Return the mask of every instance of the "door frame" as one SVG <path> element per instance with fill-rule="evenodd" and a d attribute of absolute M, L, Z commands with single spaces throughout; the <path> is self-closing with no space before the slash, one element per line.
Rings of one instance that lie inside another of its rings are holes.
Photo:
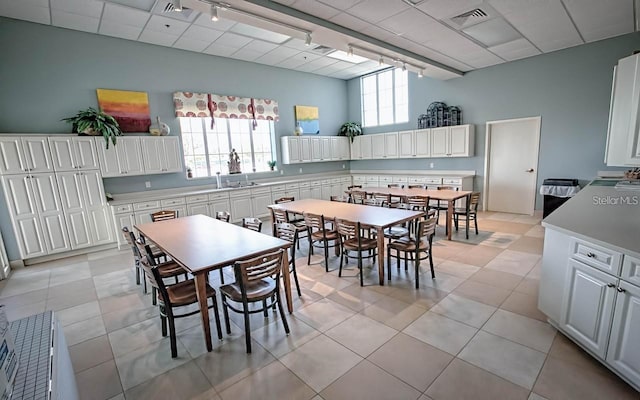
<path fill-rule="evenodd" d="M 525 117 L 501 120 L 487 121 L 485 131 L 485 152 L 483 198 L 482 207 L 483 211 L 488 211 L 489 186 L 490 182 L 489 177 L 490 160 L 491 140 L 491 127 L 494 125 L 517 122 L 532 121 L 536 121 L 536 145 L 535 147 L 536 163 L 534 170 L 533 190 L 534 194 L 530 200 L 530 204 L 531 216 L 535 211 L 535 206 L 538 171 L 540 140 L 541 116 L 537 116 L 533 117 Z"/>

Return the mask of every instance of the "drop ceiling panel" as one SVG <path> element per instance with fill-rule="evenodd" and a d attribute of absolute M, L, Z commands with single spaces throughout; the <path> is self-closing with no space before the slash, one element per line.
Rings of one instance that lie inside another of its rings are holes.
<path fill-rule="evenodd" d="M 340 13 L 340 10 L 323 4 L 316 0 L 298 0 L 291 6 L 296 9 L 323 19 L 329 19 L 335 16 Z"/>
<path fill-rule="evenodd" d="M 157 0 L 105 0 L 105 5 L 107 5 L 111 2 L 112 3 L 117 3 L 128 7 L 133 8 L 147 12 L 150 12 Z"/>
<path fill-rule="evenodd" d="M 204 53 L 214 55 L 226 57 L 228 57 L 239 49 L 232 47 L 226 46 L 222 44 L 217 43 L 213 43 L 203 51 Z"/>
<path fill-rule="evenodd" d="M 258 62 L 265 63 L 270 65 L 274 65 L 279 63 L 293 56 L 294 55 L 299 53 L 299 51 L 294 49 L 289 48 L 281 46 L 265 54 L 256 60 Z"/>
<path fill-rule="evenodd" d="M 24 20 L 44 24 L 50 24 L 50 13 L 47 0 L 29 1 L 2 0 L 0 3 L 0 15 L 12 18 Z"/>
<path fill-rule="evenodd" d="M 317 0 L 320 2 L 340 10 L 344 10 L 348 9 L 361 2 L 361 0 Z"/>
<path fill-rule="evenodd" d="M 55 26 L 70 29 L 95 33 L 97 33 L 100 20 L 99 18 L 94 18 L 66 12 L 55 9 L 51 11 L 52 23 Z"/>
<path fill-rule="evenodd" d="M 337 15 L 330 19 L 330 21 L 338 25 L 351 29 L 355 31 L 359 31 L 369 26 L 369 23 L 359 18 L 353 16 L 346 13 L 342 13 Z"/>
<path fill-rule="evenodd" d="M 193 39 L 206 42 L 209 44 L 218 39 L 224 32 L 212 29 L 201 26 L 196 25 L 192 25 L 182 34 L 182 38 Z"/>
<path fill-rule="evenodd" d="M 378 25 L 388 30 L 402 35 L 407 38 L 415 41 L 421 43 L 431 40 L 433 36 L 437 34 L 438 30 L 444 29 L 441 25 L 428 16 L 414 10 L 408 10 L 401 13 L 381 21 Z"/>
<path fill-rule="evenodd" d="M 128 25 L 143 28 L 149 19 L 150 14 L 145 12 L 122 6 L 105 3 L 104 11 L 102 17 L 103 21 L 108 20 L 116 22 L 120 24 Z"/>
<path fill-rule="evenodd" d="M 166 33 L 145 29 L 141 34 L 139 38 L 140 41 L 152 44 L 171 47 L 175 43 L 178 38 L 178 35 L 173 35 Z"/>
<path fill-rule="evenodd" d="M 226 32 L 216 40 L 216 43 L 222 44 L 226 46 L 231 47 L 240 48 L 249 43 L 252 39 L 239 35 L 230 32 Z"/>
<path fill-rule="evenodd" d="M 261 40 L 253 40 L 245 46 L 244 45 L 243 50 L 247 50 L 259 53 L 261 55 L 273 50 L 279 46 L 273 43 L 266 42 Z"/>
<path fill-rule="evenodd" d="M 483 0 L 431 0 L 420 3 L 417 8 L 425 12 L 434 18 L 440 20 L 454 16 L 466 11 L 473 9 L 482 4 Z"/>
<path fill-rule="evenodd" d="M 280 62 L 274 65 L 284 68 L 296 69 L 302 65 L 307 63 L 308 61 L 294 56 L 294 57 L 289 58 Z"/>
<path fill-rule="evenodd" d="M 242 48 L 231 55 L 232 58 L 238 59 L 246 61 L 253 61 L 263 55 L 263 53 L 251 50 L 248 50 L 244 48 Z"/>
<path fill-rule="evenodd" d="M 399 1 L 377 0 L 364 0 L 346 11 L 351 14 L 371 23 L 377 23 L 385 19 L 410 9 L 410 7 L 403 2 Z"/>
<path fill-rule="evenodd" d="M 138 27 L 129 25 L 121 24 L 115 21 L 103 19 L 100 25 L 99 29 L 99 33 L 103 35 L 111 36 L 131 40 L 137 40 L 140 35 L 142 31 L 142 27 Z"/>
<path fill-rule="evenodd" d="M 305 72 L 312 72 L 325 67 L 339 61 L 328 58 L 324 57 L 326 58 L 320 58 L 305 64 L 298 68 L 297 69 L 297 70 Z"/>
<path fill-rule="evenodd" d="M 173 45 L 172 47 L 195 52 L 203 52 L 211 43 L 210 41 L 206 41 L 200 40 L 193 38 L 188 38 L 182 35 Z"/>
<path fill-rule="evenodd" d="M 225 31 L 231 28 L 236 22 L 232 20 L 228 19 L 220 19 L 217 21 L 212 21 L 209 15 L 203 14 L 199 15 L 194 22 L 194 24 L 202 26 L 221 31 Z"/>
<path fill-rule="evenodd" d="M 633 3 L 628 0 L 564 0 L 564 3 L 582 36 L 588 42 L 599 40 L 615 36 L 633 32 L 634 30 L 634 10 Z"/>
<path fill-rule="evenodd" d="M 296 38 L 293 38 L 282 44 L 282 46 L 302 51 L 308 50 L 308 49 L 313 47 L 313 44 L 309 46 L 306 45 L 304 41 Z"/>
<path fill-rule="evenodd" d="M 94 0 L 51 0 L 51 9 L 63 11 L 70 13 L 96 18 L 100 18 L 104 4 L 103 2 Z"/>
<path fill-rule="evenodd" d="M 551 0 L 536 2 L 525 0 L 492 0 L 491 4 L 496 10 L 504 15 L 505 19 L 509 22 L 538 48 L 545 52 L 549 52 L 572 46 L 582 44 L 582 40 L 559 0 Z"/>
<path fill-rule="evenodd" d="M 189 27 L 189 23 L 157 15 L 152 15 L 147 24 L 144 31 L 152 30 L 151 31 L 168 35 L 179 36 Z"/>
<path fill-rule="evenodd" d="M 489 48 L 489 50 L 498 55 L 506 60 L 511 61 L 523 58 L 540 54 L 540 50 L 536 49 L 530 42 L 523 38 L 511 42 L 499 45 Z"/>
<path fill-rule="evenodd" d="M 289 6 L 290 5 L 294 3 L 295 3 L 296 0 L 273 0 L 274 2 Z"/>

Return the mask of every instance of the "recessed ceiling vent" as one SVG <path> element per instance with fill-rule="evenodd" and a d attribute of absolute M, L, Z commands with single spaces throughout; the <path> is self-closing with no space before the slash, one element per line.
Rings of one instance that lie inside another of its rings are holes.
<path fill-rule="evenodd" d="M 481 22 L 487 19 L 488 15 L 484 10 L 480 8 L 476 8 L 453 17 L 451 17 L 451 21 L 458 26 L 463 27 L 473 25 Z"/>
<path fill-rule="evenodd" d="M 179 12 L 175 10 L 174 4 L 170 1 L 163 0 L 157 2 L 155 6 L 152 10 L 152 13 L 179 20 L 188 22 L 192 22 L 199 13 L 192 9 L 185 7 Z"/>
<path fill-rule="evenodd" d="M 327 46 L 320 45 L 315 47 L 312 50 L 313 52 L 325 55 L 329 53 L 334 51 L 335 49 L 332 48 Z"/>

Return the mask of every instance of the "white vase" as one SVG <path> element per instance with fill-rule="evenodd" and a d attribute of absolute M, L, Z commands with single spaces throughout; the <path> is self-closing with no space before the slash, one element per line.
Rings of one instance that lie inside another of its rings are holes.
<path fill-rule="evenodd" d="M 295 136 L 299 136 L 303 134 L 303 130 L 301 126 L 299 125 L 298 124 L 294 130 L 294 132 Z"/>

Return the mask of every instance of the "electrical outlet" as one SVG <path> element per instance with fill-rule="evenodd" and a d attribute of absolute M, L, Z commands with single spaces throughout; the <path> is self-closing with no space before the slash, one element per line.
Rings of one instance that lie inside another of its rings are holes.
<path fill-rule="evenodd" d="M 149 181 L 145 181 L 145 187 L 147 188 L 151 188 L 151 182 Z"/>
<path fill-rule="evenodd" d="M 432 161 L 429 165 L 430 168 L 433 169 L 435 165 L 434 164 Z"/>
<path fill-rule="evenodd" d="M 280 175 L 283 175 L 284 174 L 284 170 L 282 168 L 280 171 Z"/>
<path fill-rule="evenodd" d="M 346 167 L 346 165 L 344 164 L 342 164 L 342 168 L 345 169 Z"/>
<path fill-rule="evenodd" d="M 299 168 L 299 173 L 302 173 L 303 172 L 303 168 Z"/>

